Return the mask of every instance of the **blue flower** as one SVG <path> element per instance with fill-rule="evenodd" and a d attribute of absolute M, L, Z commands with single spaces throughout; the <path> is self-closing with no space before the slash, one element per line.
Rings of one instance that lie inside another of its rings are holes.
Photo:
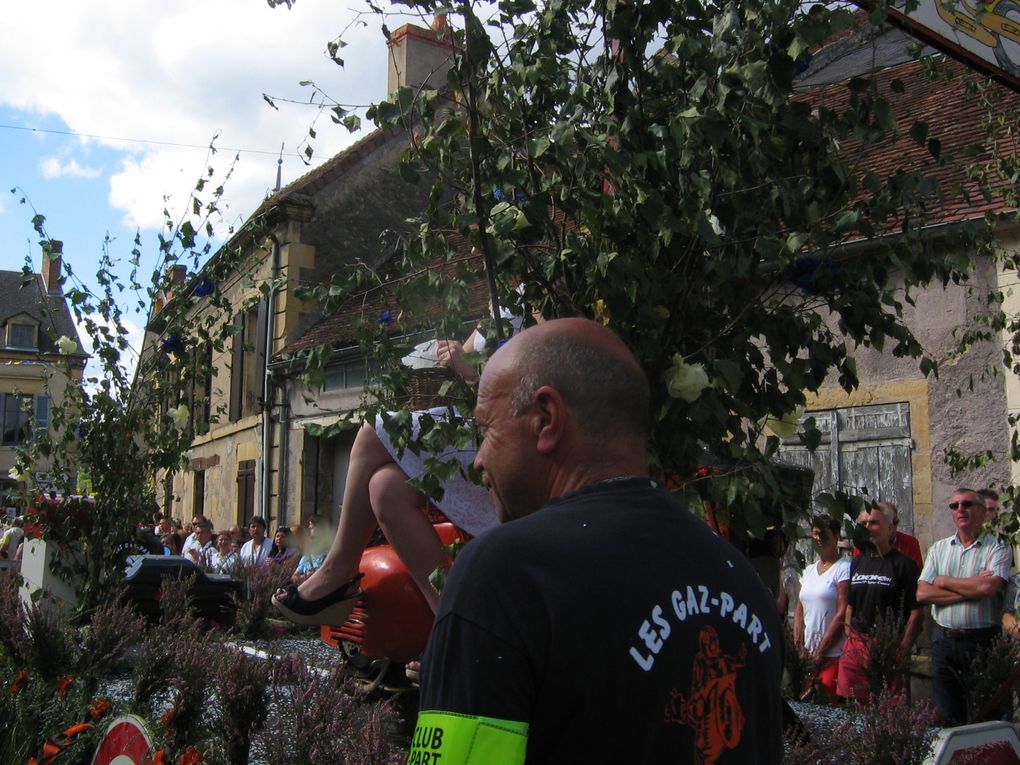
<path fill-rule="evenodd" d="M 393 314 L 391 310 L 385 310 L 380 316 L 378 320 L 380 324 L 389 325 L 393 323 L 394 319 Z"/>
<path fill-rule="evenodd" d="M 214 292 L 215 284 L 207 275 L 203 275 L 194 288 L 194 294 L 199 297 L 205 297 L 210 295 Z"/>
<path fill-rule="evenodd" d="M 808 256 L 797 260 L 790 267 L 787 272 L 787 278 L 797 286 L 806 295 L 830 295 L 838 291 L 841 268 L 840 264 L 827 257 Z"/>
<path fill-rule="evenodd" d="M 185 346 L 181 338 L 175 335 L 169 335 L 163 339 L 161 346 L 164 353 L 171 354 L 179 354 L 184 352 Z"/>
<path fill-rule="evenodd" d="M 519 204 L 524 202 L 527 198 L 527 196 L 523 190 L 518 189 L 514 191 L 514 199 L 515 203 Z"/>
<path fill-rule="evenodd" d="M 495 186 L 492 191 L 492 195 L 494 199 L 498 202 L 503 200 L 505 196 L 503 190 Z"/>

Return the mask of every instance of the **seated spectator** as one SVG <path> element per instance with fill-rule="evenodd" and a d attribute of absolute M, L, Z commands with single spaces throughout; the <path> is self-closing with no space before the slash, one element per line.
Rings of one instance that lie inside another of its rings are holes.
<path fill-rule="evenodd" d="M 0 539 L 0 559 L 14 559 L 18 548 L 24 538 L 24 532 L 23 530 L 24 520 L 23 516 L 17 516 L 12 522 L 9 528 L 5 531 Z"/>
<path fill-rule="evenodd" d="M 170 520 L 163 516 L 161 516 L 154 526 L 154 532 L 159 538 L 166 534 L 173 533 L 174 529 Z"/>
<path fill-rule="evenodd" d="M 269 562 L 274 563 L 281 563 L 297 555 L 299 551 L 294 547 L 290 545 L 291 531 L 289 527 L 285 526 L 280 526 L 275 533 L 273 539 L 273 543 L 269 553 Z"/>
<path fill-rule="evenodd" d="M 171 518 L 172 533 L 177 537 L 177 547 L 179 551 L 183 549 L 183 545 L 188 536 L 180 519 L 176 518 Z"/>
<path fill-rule="evenodd" d="M 872 634 L 879 622 L 893 618 L 898 622 L 902 638 L 899 645 L 900 658 L 905 661 L 921 628 L 923 613 L 917 601 L 917 586 L 920 570 L 912 560 L 890 546 L 894 527 L 892 509 L 879 505 L 869 511 L 866 526 L 872 548 L 852 561 L 845 621 L 846 640 L 838 665 L 837 692 L 840 697 L 864 701 L 870 697 L 869 672 L 874 671 L 870 659 Z"/>
<path fill-rule="evenodd" d="M 329 543 L 322 536 L 328 536 L 319 533 L 325 526 L 322 516 L 316 515 L 307 521 L 307 531 L 304 541 L 304 549 L 292 579 L 295 585 L 299 584 L 306 579 L 316 570 L 322 566 L 328 552 Z"/>
<path fill-rule="evenodd" d="M 168 556 L 177 556 L 181 555 L 180 538 L 175 534 L 171 533 L 167 533 L 160 536 L 160 541 L 163 547 L 163 555 Z"/>
<path fill-rule="evenodd" d="M 250 539 L 242 545 L 240 553 L 240 563 L 245 567 L 265 564 L 268 559 L 272 544 L 266 537 L 267 526 L 265 520 L 259 516 L 253 516 L 249 524 Z"/>
<path fill-rule="evenodd" d="M 192 523 L 190 525 L 190 532 L 184 540 L 182 544 L 182 554 L 187 558 L 192 559 L 191 550 L 194 547 L 200 546 L 198 541 L 200 524 L 205 520 L 204 516 L 200 514 L 194 516 Z"/>
<path fill-rule="evenodd" d="M 238 552 L 234 551 L 232 538 L 228 530 L 217 534 L 215 549 L 209 557 L 211 570 L 216 573 L 236 576 L 241 565 Z"/>
<path fill-rule="evenodd" d="M 214 549 L 212 525 L 208 520 L 202 518 L 194 522 L 197 530 L 193 535 L 194 541 L 190 546 L 186 545 L 184 549 L 184 556 L 202 568 L 208 568 L 210 564 L 210 557 Z"/>

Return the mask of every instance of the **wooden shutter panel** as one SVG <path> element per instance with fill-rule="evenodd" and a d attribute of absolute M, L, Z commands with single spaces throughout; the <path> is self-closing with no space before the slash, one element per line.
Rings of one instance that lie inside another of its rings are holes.
<path fill-rule="evenodd" d="M 235 330 L 232 340 L 232 354 L 230 374 L 230 394 L 228 420 L 234 423 L 242 417 L 242 400 L 244 388 L 244 313 L 238 313 L 234 318 L 234 326 Z"/>

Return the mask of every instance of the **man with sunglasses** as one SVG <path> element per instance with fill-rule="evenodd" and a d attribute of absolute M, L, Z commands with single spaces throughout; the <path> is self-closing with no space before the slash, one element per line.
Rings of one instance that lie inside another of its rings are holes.
<path fill-rule="evenodd" d="M 953 494 L 949 506 L 956 528 L 956 534 L 935 542 L 930 549 L 917 587 L 917 601 L 931 604 L 935 625 L 932 656 L 935 706 L 940 723 L 944 725 L 958 725 L 974 722 L 970 717 L 976 710 L 968 709 L 967 681 L 971 674 L 971 664 L 976 653 L 991 643 L 1001 630 L 1002 589 L 1008 578 L 1010 551 L 992 535 L 981 535 L 981 528 L 986 516 L 986 507 L 982 496 L 970 488 L 959 488 Z"/>

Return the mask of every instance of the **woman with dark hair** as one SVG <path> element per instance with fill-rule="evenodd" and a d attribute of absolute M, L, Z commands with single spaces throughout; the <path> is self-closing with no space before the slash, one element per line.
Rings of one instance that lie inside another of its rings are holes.
<path fill-rule="evenodd" d="M 285 526 L 279 526 L 276 531 L 273 538 L 273 543 L 270 549 L 268 559 L 270 563 L 281 563 L 298 554 L 297 548 L 290 546 L 291 536 L 291 531 L 289 527 Z"/>
<path fill-rule="evenodd" d="M 825 515 L 812 517 L 811 532 L 815 548 L 819 556 L 817 562 L 808 565 L 802 575 L 800 597 L 794 618 L 794 638 L 799 651 L 815 664 L 818 684 L 831 703 L 838 702 L 836 691 L 839 663 L 844 643 L 844 622 L 849 590 L 850 560 L 842 556 L 838 546 L 840 522 Z"/>

